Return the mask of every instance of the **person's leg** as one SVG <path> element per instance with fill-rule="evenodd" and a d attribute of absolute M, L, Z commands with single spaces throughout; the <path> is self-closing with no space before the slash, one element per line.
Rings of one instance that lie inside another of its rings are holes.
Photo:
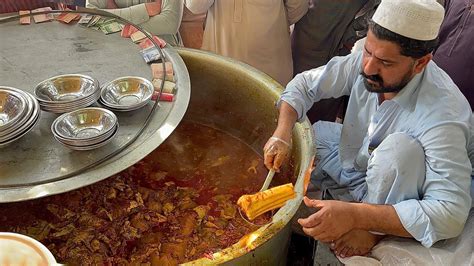
<path fill-rule="evenodd" d="M 425 156 L 424 151 L 420 143 L 415 139 L 403 133 L 395 133 L 390 135 L 374 150 L 369 159 L 366 178 L 367 192 L 362 202 L 374 204 L 394 204 L 407 199 L 420 199 L 419 192 L 424 181 L 425 177 Z M 346 234 L 334 243 L 334 252 L 342 257 L 367 254 L 372 248 L 383 236 L 375 234 L 370 232 L 359 230 L 353 230 Z"/>
<path fill-rule="evenodd" d="M 315 133 L 316 145 L 316 166 L 312 173 L 311 183 L 317 188 L 330 195 L 330 198 L 347 201 L 360 201 L 366 192 L 365 177 L 365 172 L 359 172 L 352 169 L 343 169 L 339 157 L 339 145 L 342 127 L 341 124 L 323 121 L 319 121 L 312 126 Z"/>
<path fill-rule="evenodd" d="M 324 192 L 323 197 L 328 189 L 335 190 L 339 187 L 336 181 L 331 176 L 339 177 L 342 170 L 338 157 L 338 149 L 342 127 L 342 125 L 330 122 L 322 121 L 313 124 L 313 130 L 315 134 L 315 142 L 316 150 L 315 167 L 311 176 L 311 183 L 315 188 Z M 342 193 L 335 193 L 338 194 L 349 194 L 343 190 Z"/>
<path fill-rule="evenodd" d="M 409 199 L 420 199 L 419 193 L 425 178 L 425 156 L 423 148 L 417 140 L 403 133 L 395 133 L 388 136 L 372 153 L 368 163 L 367 175 L 366 179 L 368 191 L 363 201 L 367 203 L 376 204 L 394 204 Z"/>

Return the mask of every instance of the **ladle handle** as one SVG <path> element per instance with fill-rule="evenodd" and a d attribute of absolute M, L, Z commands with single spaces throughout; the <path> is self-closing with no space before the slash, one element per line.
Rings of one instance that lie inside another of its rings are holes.
<path fill-rule="evenodd" d="M 269 186 L 272 180 L 275 173 L 274 169 L 270 169 L 268 173 L 264 183 L 260 191 L 264 191 L 264 190 L 268 189 Z"/>

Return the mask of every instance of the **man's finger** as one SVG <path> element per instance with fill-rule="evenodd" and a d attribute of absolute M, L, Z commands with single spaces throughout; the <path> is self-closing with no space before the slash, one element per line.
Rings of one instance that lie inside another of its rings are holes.
<path fill-rule="evenodd" d="M 274 159 L 273 168 L 278 172 L 286 156 L 286 155 L 281 153 L 277 153 Z"/>
<path fill-rule="evenodd" d="M 316 227 L 308 228 L 302 227 L 303 230 L 307 235 L 311 236 L 319 241 L 328 243 L 334 240 L 327 232 L 323 231 L 320 227 Z"/>
<path fill-rule="evenodd" d="M 298 223 L 303 227 L 311 228 L 312 227 L 318 226 L 321 222 L 321 220 L 317 218 L 319 217 L 315 215 L 317 214 L 315 213 L 306 218 L 302 218 L 298 219 Z"/>
<path fill-rule="evenodd" d="M 309 198 L 305 196 L 303 199 L 306 206 L 314 208 L 318 208 L 318 209 L 323 207 L 324 205 L 322 200 L 318 200 L 310 199 Z"/>
<path fill-rule="evenodd" d="M 265 154 L 264 157 L 264 164 L 267 168 L 268 169 L 272 169 L 273 167 L 273 165 L 274 155 L 269 154 Z"/>
<path fill-rule="evenodd" d="M 317 227 L 304 227 L 302 228 L 305 233 L 306 234 L 318 240 L 322 240 L 321 237 L 323 231 L 322 231 Z"/>
<path fill-rule="evenodd" d="M 270 140 L 268 140 L 264 146 L 263 149 L 264 153 L 268 153 L 268 152 L 270 148 L 273 144 L 274 143 Z"/>

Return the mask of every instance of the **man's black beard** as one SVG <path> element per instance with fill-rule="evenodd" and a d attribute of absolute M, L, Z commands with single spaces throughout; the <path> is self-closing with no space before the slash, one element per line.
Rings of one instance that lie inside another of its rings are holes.
<path fill-rule="evenodd" d="M 382 78 L 378 75 L 366 75 L 362 70 L 360 74 L 364 77 L 364 84 L 367 91 L 377 93 L 395 93 L 400 91 L 407 85 L 410 80 L 410 78 L 408 74 L 404 77 L 400 83 L 395 85 L 389 86 L 382 86 L 384 82 Z M 375 88 L 374 85 L 370 84 L 368 80 L 374 81 L 380 85 L 380 87 Z"/>

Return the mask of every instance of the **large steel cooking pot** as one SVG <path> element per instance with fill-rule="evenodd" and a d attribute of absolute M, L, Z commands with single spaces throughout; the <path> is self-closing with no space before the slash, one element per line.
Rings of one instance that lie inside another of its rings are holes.
<path fill-rule="evenodd" d="M 188 119 L 216 127 L 237 137 L 249 145 L 257 151 L 261 151 L 263 146 L 274 130 L 278 113 L 275 104 L 283 88 L 267 75 L 247 65 L 234 60 L 202 51 L 182 48 L 177 51 L 183 59 L 188 69 L 191 80 L 191 97 L 190 104 L 184 119 Z M 300 205 L 303 195 L 304 176 L 308 169 L 314 152 L 312 130 L 309 120 L 295 126 L 293 134 L 293 148 L 291 156 L 295 189 L 298 197 L 290 201 L 274 215 L 272 223 L 262 227 L 248 235 L 232 246 L 214 254 L 209 258 L 201 258 L 188 264 L 211 264 L 222 263 L 232 265 L 281 265 L 285 264 L 291 228 L 289 223 Z"/>

